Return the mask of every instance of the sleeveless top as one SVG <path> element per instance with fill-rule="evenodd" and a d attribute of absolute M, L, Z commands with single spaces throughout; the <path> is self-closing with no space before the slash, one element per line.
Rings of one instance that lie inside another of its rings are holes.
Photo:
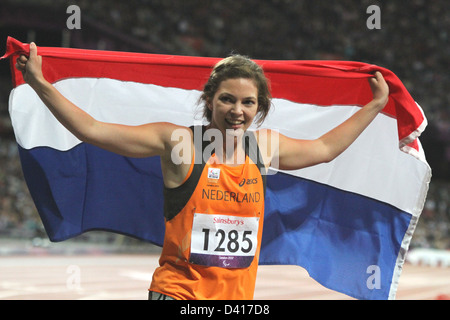
<path fill-rule="evenodd" d="M 164 188 L 164 212 L 166 229 L 163 247 L 158 267 L 153 274 L 153 279 L 149 290 L 161 293 L 177 299 L 187 299 L 248 300 L 253 298 L 261 241 L 264 214 L 265 178 L 265 169 L 254 134 L 250 132 L 244 134 L 245 163 L 237 166 L 230 166 L 214 163 L 214 152 L 206 162 L 203 155 L 210 142 L 202 140 L 200 144 L 195 137 L 200 127 L 190 127 L 194 132 L 194 161 L 184 182 L 177 188 Z M 201 127 L 202 138 L 206 128 Z"/>

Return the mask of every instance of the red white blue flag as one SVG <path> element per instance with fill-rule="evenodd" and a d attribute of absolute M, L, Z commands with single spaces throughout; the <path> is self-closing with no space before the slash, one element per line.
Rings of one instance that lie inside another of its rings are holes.
<path fill-rule="evenodd" d="M 424 114 L 394 73 L 384 68 L 359 62 L 335 61 L 270 61 L 256 60 L 263 68 L 271 84 L 274 106 L 262 127 L 275 129 L 286 136 L 313 140 L 341 123 L 373 98 L 367 79 L 376 71 L 382 72 L 390 88 L 389 102 L 383 111 L 345 152 L 332 162 L 296 171 L 277 171 L 267 177 L 266 207 L 260 264 L 286 264 L 303 266 L 312 277 L 324 286 L 359 299 L 394 299 L 406 253 L 424 204 L 431 173 L 418 138 L 427 123 Z M 19 149 L 25 179 L 49 237 L 53 241 L 65 240 L 89 230 L 100 229 L 122 233 L 161 245 L 164 234 L 162 182 L 160 163 L 157 157 L 138 159 L 123 157 L 79 141 L 56 120 L 14 67 L 16 56 L 29 52 L 29 46 L 9 37 L 5 57 L 10 57 L 13 86 L 9 102 L 10 115 Z M 43 56 L 43 75 L 66 97 L 98 120 L 131 125 L 164 121 L 186 126 L 202 123 L 197 104 L 199 96 L 217 58 L 192 57 L 45 47 L 38 47 L 38 54 Z"/>

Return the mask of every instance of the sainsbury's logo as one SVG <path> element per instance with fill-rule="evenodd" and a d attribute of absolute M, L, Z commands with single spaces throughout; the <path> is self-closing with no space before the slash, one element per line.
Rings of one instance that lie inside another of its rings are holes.
<path fill-rule="evenodd" d="M 227 218 L 215 217 L 213 220 L 214 223 L 218 223 L 232 225 L 239 226 L 244 224 L 244 221 L 241 219 L 233 219 Z"/>

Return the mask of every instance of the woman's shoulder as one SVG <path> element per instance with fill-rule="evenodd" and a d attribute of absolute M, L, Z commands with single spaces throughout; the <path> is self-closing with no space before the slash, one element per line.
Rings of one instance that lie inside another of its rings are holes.
<path fill-rule="evenodd" d="M 262 156 L 266 165 L 274 166 L 274 160 L 278 155 L 279 141 L 280 135 L 278 131 L 272 129 L 262 128 L 255 131 L 254 132 L 257 141 L 261 156 Z"/>

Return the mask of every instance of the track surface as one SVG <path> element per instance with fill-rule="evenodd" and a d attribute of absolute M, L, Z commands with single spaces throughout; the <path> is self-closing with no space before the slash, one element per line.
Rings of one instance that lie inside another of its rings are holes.
<path fill-rule="evenodd" d="M 147 300 L 147 289 L 151 280 L 152 274 L 158 263 L 158 255 L 126 254 L 91 254 L 87 255 L 34 255 L 0 256 L 0 300 L 29 300 L 33 299 L 46 300 Z M 304 269 L 294 266 L 260 266 L 255 293 L 255 300 L 305 300 L 310 299 L 319 300 L 352 299 L 347 296 L 327 289 L 310 278 Z M 397 293 L 397 300 L 416 300 L 435 299 L 445 296 L 450 296 L 450 268 L 430 267 L 420 267 L 405 264 Z"/>

